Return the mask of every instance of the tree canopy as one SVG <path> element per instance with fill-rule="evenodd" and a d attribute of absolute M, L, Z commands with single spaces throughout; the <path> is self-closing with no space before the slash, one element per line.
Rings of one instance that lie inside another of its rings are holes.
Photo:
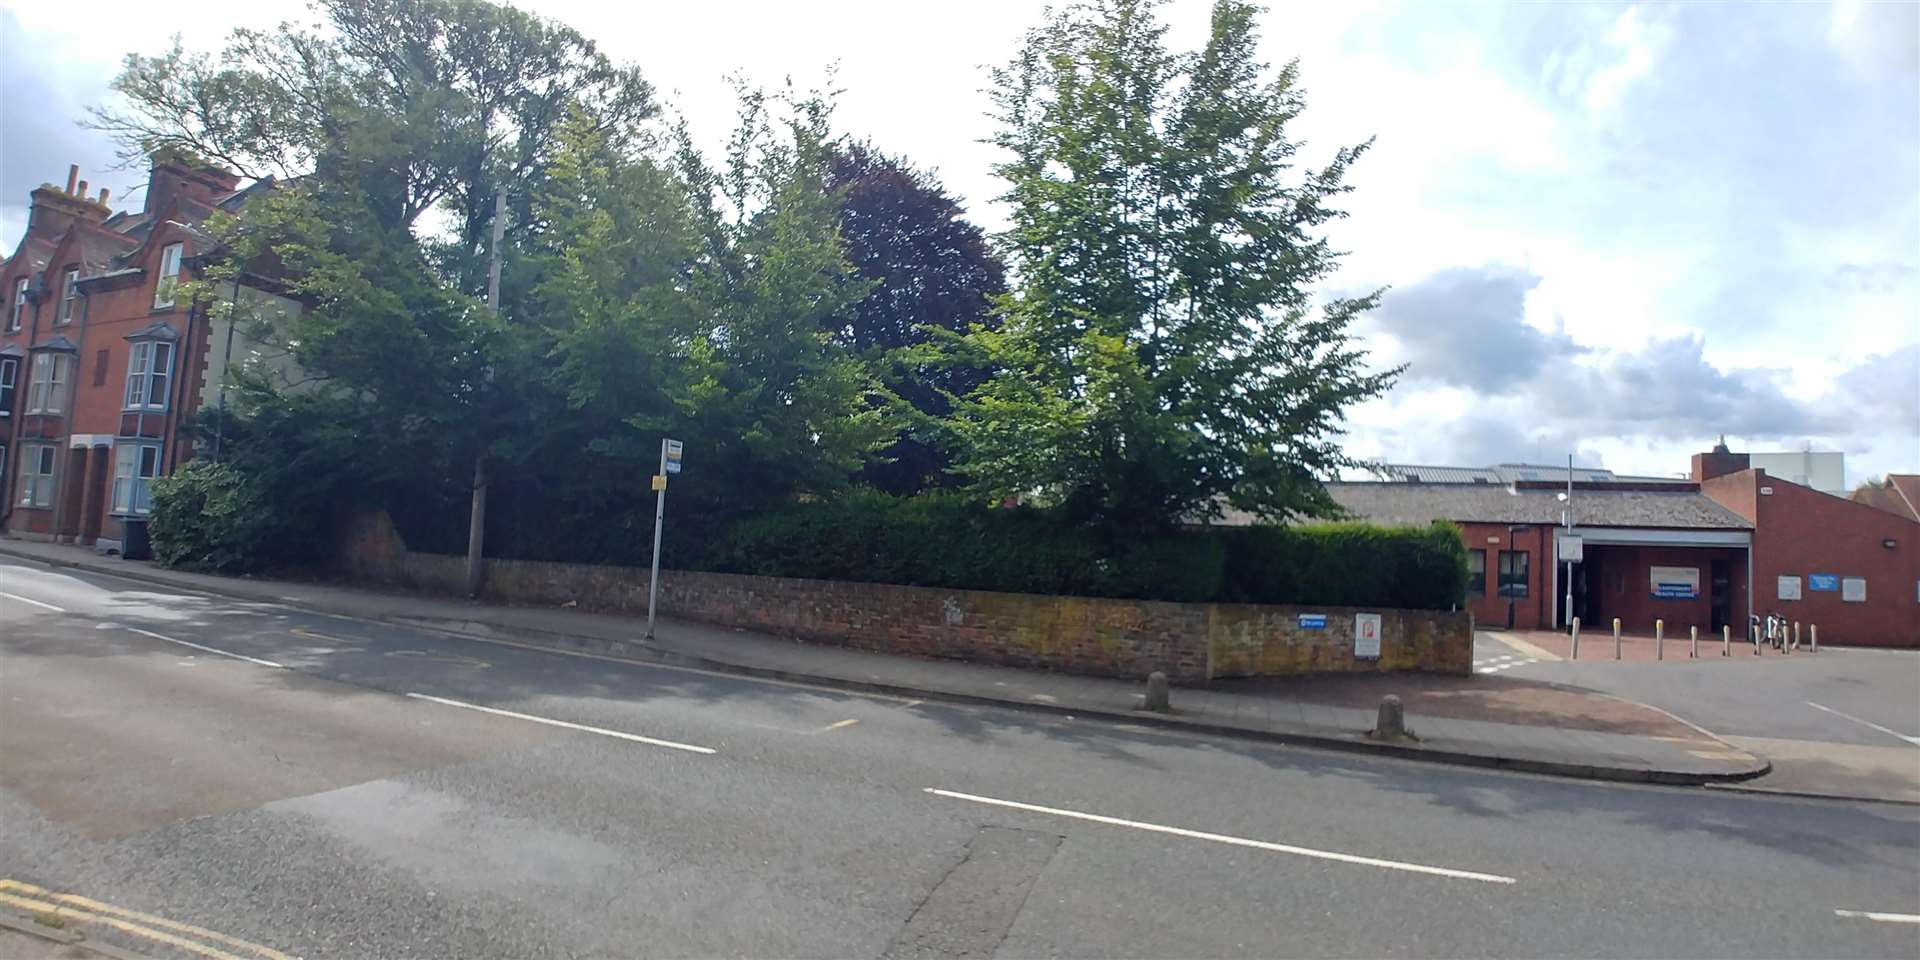
<path fill-rule="evenodd" d="M 1003 329 L 978 328 L 948 344 L 948 356 L 995 372 L 982 387 L 957 399 L 950 426 L 961 439 L 959 469 L 985 494 L 1034 494 L 1114 524 L 1163 523 L 1215 515 L 1227 504 L 1274 520 L 1336 512 L 1319 480 L 1354 462 L 1338 446 L 1343 411 L 1388 389 L 1397 371 L 1369 372 L 1348 327 L 1378 296 L 1314 300 L 1313 286 L 1333 273 L 1340 255 L 1316 231 L 1341 214 L 1331 205 L 1367 144 L 1336 150 L 1324 166 L 1304 169 L 1285 127 L 1304 107 L 1295 63 L 1272 72 L 1259 60 L 1252 4 L 1219 0 L 1204 47 L 1188 54 L 1169 50 L 1151 0 L 1102 0 L 1049 15 L 1010 64 L 995 71 L 993 97 L 1002 127 L 993 141 L 1011 155 L 995 168 L 1006 183 L 1012 222 L 1001 243 L 1018 281 L 1002 303 Z"/>
<path fill-rule="evenodd" d="M 272 271 L 307 310 L 266 331 L 307 375 L 297 391 L 259 378 L 237 393 L 238 475 L 284 486 L 305 503 L 355 496 L 387 504 L 416 546 L 455 550 L 465 537 L 462 504 L 476 459 L 495 465 L 489 539 L 510 555 L 596 560 L 639 560 L 652 519 L 647 489 L 663 436 L 687 442 L 677 510 L 712 528 L 782 503 L 871 486 L 902 494 L 958 483 L 976 505 L 1016 494 L 1112 531 L 1175 523 L 1235 506 L 1273 519 L 1334 513 L 1319 481 L 1350 461 L 1338 447 L 1343 411 L 1387 388 L 1396 371 L 1370 372 L 1348 328 L 1376 297 L 1315 299 L 1340 257 L 1321 234 L 1364 143 L 1307 168 L 1285 126 L 1303 107 L 1295 65 L 1270 70 L 1258 58 L 1251 5 L 1220 0 L 1200 51 L 1169 51 L 1151 1 L 1108 0 L 1051 14 L 993 80 L 1010 228 L 991 242 L 929 171 L 835 131 L 832 94 L 741 85 L 734 129 L 715 158 L 699 148 L 690 121 L 663 119 L 649 83 L 566 26 L 480 0 L 317 0 L 321 23 L 237 32 L 222 53 L 130 56 L 116 85 L 128 106 L 95 115 L 132 155 L 174 150 L 279 183 L 210 227 L 225 245 L 208 290 L 244 271 Z M 491 253 L 504 263 L 499 302 L 482 300 Z M 332 472 L 296 478 L 280 465 L 297 462 Z"/>

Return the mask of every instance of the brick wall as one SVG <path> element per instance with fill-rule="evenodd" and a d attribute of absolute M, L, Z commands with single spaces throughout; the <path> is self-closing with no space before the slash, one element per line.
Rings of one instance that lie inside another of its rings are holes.
<path fill-rule="evenodd" d="M 1753 603 L 1761 616 L 1772 611 L 1805 624 L 1818 624 L 1821 643 L 1920 648 L 1920 523 L 1775 477 L 1754 468 L 1703 482 L 1701 492 L 1755 522 Z M 1841 593 L 1810 591 L 1808 576 L 1815 573 L 1866 579 L 1866 602 L 1845 602 Z M 1798 576 L 1802 592 L 1799 600 L 1778 599 L 1778 577 Z"/>
<path fill-rule="evenodd" d="M 1194 683 L 1216 678 L 1334 672 L 1417 671 L 1466 674 L 1472 665 L 1472 620 L 1467 612 L 1371 610 L 1382 615 L 1381 659 L 1357 661 L 1352 654 L 1355 608 L 1193 604 L 1020 594 L 663 570 L 659 598 L 661 614 L 865 650 L 1137 679 L 1159 669 L 1180 682 Z M 648 573 L 645 569 L 532 561 L 488 560 L 486 598 L 516 605 L 561 605 L 639 615 L 647 603 Z M 350 521 L 343 531 L 340 567 L 352 576 L 456 595 L 464 588 L 464 558 L 405 552 L 383 515 Z M 1325 628 L 1302 629 L 1301 613 L 1324 614 Z"/>

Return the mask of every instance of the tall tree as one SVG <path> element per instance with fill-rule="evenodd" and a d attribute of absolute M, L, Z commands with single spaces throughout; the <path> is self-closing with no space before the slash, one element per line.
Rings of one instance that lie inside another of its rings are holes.
<path fill-rule="evenodd" d="M 515 231 L 525 229 L 527 207 L 554 155 L 554 132 L 569 110 L 578 110 L 616 144 L 640 141 L 658 110 L 651 88 L 634 67 L 617 65 L 573 29 L 488 0 L 314 0 L 321 25 L 285 23 L 270 31 L 238 30 L 220 55 L 188 54 L 178 45 L 158 56 L 129 55 L 115 85 L 128 107 L 95 111 L 94 124 L 119 138 L 126 159 L 136 161 L 158 148 L 182 148 L 252 177 L 303 175 L 333 163 L 332 176 L 367 193 L 385 225 L 411 228 L 429 211 L 441 207 L 451 223 L 444 243 L 428 250 L 464 291 L 477 295 L 485 289 L 485 260 L 496 191 L 505 191 L 515 213 Z"/>
<path fill-rule="evenodd" d="M 710 516 L 735 513 L 802 492 L 825 492 L 840 486 L 895 435 L 897 406 L 866 362 L 835 336 L 850 308 L 868 292 L 842 253 L 836 208 L 825 187 L 831 144 L 829 101 L 819 95 L 774 97 L 743 89 L 740 122 L 719 165 L 708 163 L 683 127 L 675 133 L 676 148 L 667 163 L 613 149 L 599 134 L 572 124 L 563 132 L 564 146 L 535 212 L 551 245 L 537 298 L 556 335 L 555 355 L 571 403 L 595 425 L 589 448 L 631 475 L 651 473 L 659 437 L 674 436 L 687 443 L 681 503 Z"/>
<path fill-rule="evenodd" d="M 910 364 L 889 359 L 890 353 L 931 340 L 930 328 L 961 333 L 976 325 L 998 326 L 991 312 L 994 300 L 1005 291 L 1005 271 L 980 228 L 965 219 L 964 209 L 931 174 L 864 144 L 852 144 L 832 152 L 825 186 L 838 201 L 840 234 L 855 275 L 873 285 L 869 293 L 850 307 L 837 336 L 851 349 L 883 367 L 894 391 L 922 416 L 923 423 L 907 430 L 861 473 L 865 483 L 902 495 L 949 482 L 950 456 L 938 445 L 924 418 L 944 418 L 952 411 L 945 395 L 968 393 L 985 379 L 985 370 L 961 365 Z"/>
<path fill-rule="evenodd" d="M 960 468 L 985 494 L 1040 493 L 1080 516 L 1115 524 L 1167 523 L 1217 513 L 1227 504 L 1273 519 L 1337 513 L 1319 481 L 1351 461 L 1338 446 L 1344 410 L 1389 388 L 1398 371 L 1369 372 L 1348 327 L 1379 295 L 1314 302 L 1312 287 L 1334 270 L 1340 256 L 1316 230 L 1341 214 L 1331 206 L 1362 146 L 1337 150 L 1326 167 L 1295 174 L 1297 144 L 1285 130 L 1303 106 L 1295 63 L 1273 72 L 1257 58 L 1256 7 L 1239 0 L 1216 1 L 1206 44 L 1193 54 L 1169 51 L 1153 0 L 1100 0 L 1050 15 L 1009 65 L 995 72 L 994 99 L 1002 126 L 994 141 L 1012 155 L 995 169 L 1007 182 L 1012 224 L 1002 239 L 1019 281 L 1004 302 L 1004 329 L 978 328 L 946 345 L 949 359 L 994 369 L 991 379 L 958 401 L 950 424 L 964 442 Z"/>

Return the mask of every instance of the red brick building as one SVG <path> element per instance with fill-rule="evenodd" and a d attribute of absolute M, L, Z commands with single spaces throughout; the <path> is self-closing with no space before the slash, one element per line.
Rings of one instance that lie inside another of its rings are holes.
<path fill-rule="evenodd" d="M 150 483 L 193 455 L 179 428 L 217 389 L 233 337 L 203 309 L 191 309 L 175 288 L 196 276 L 215 243 L 201 225 L 217 210 L 236 210 L 263 182 L 242 190 L 234 174 L 208 167 L 157 161 L 152 167 L 141 211 L 113 213 L 105 190 L 91 197 L 74 167 L 64 190 L 48 183 L 32 191 L 28 228 L 10 257 L 0 263 L 0 526 L 9 535 L 120 548 L 127 520 L 143 517 L 149 509 Z"/>
<path fill-rule="evenodd" d="M 1723 623 L 1742 633 L 1747 614 L 1748 554 L 1753 535 L 1751 522 L 1685 483 L 1575 482 L 1570 499 L 1565 484 L 1542 480 L 1508 484 L 1380 482 L 1328 484 L 1333 499 L 1359 519 L 1386 524 L 1424 524 L 1440 518 L 1460 524 L 1469 554 L 1470 580 L 1466 605 L 1478 624 L 1548 630 L 1567 623 L 1567 568 L 1561 561 L 1565 541 L 1578 538 L 1581 559 L 1572 565 L 1572 614 L 1594 629 L 1618 616 L 1627 632 L 1650 633 L 1659 619 L 1670 636 L 1684 636 L 1690 626 L 1715 636 Z M 1566 526 L 1570 503 L 1573 526 Z"/>
<path fill-rule="evenodd" d="M 1576 537 L 1581 544 L 1571 568 L 1572 614 L 1594 629 L 1619 618 L 1626 632 L 1650 634 L 1659 619 L 1670 636 L 1685 636 L 1690 627 L 1715 637 L 1723 624 L 1743 636 L 1750 615 L 1776 613 L 1803 624 L 1818 624 L 1821 643 L 1920 648 L 1920 521 L 1896 511 L 1781 480 L 1750 466 L 1746 456 L 1719 447 L 1694 457 L 1690 482 L 1574 482 L 1569 498 L 1565 481 L 1333 483 L 1327 487 L 1336 501 L 1359 519 L 1391 524 L 1423 524 L 1439 518 L 1460 524 L 1470 557 L 1469 609 L 1481 625 L 1555 629 L 1568 623 L 1568 571 L 1562 546 Z"/>
<path fill-rule="evenodd" d="M 1920 521 L 1773 477 L 1762 470 L 1746 469 L 1715 476 L 1695 457 L 1702 492 L 1753 523 L 1754 531 L 1754 582 L 1758 587 L 1756 603 L 1761 613 L 1776 612 L 1794 621 L 1819 625 L 1821 642 L 1882 646 L 1920 647 Z"/>

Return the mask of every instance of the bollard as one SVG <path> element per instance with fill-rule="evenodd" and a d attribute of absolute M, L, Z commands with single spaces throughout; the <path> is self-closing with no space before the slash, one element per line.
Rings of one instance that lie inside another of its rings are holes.
<path fill-rule="evenodd" d="M 1800 622 L 1795 621 L 1792 626 L 1793 634 L 1792 632 L 1791 648 L 1797 650 L 1800 645 L 1801 637 Z"/>
<path fill-rule="evenodd" d="M 1697 625 L 1690 625 L 1690 659 L 1698 659 L 1698 630 Z"/>
<path fill-rule="evenodd" d="M 1612 629 L 1615 653 L 1615 659 L 1620 661 L 1622 652 L 1622 640 L 1621 621 L 1618 617 L 1612 619 Z"/>
<path fill-rule="evenodd" d="M 1810 642 L 1810 652 L 1817 654 L 1818 648 L 1817 624 L 1809 624 Z"/>
<path fill-rule="evenodd" d="M 1580 634 L 1580 617 L 1573 617 L 1571 620 L 1571 640 L 1570 659 L 1577 660 Z"/>
<path fill-rule="evenodd" d="M 1723 657 L 1730 657 L 1730 625 L 1723 625 Z"/>
<path fill-rule="evenodd" d="M 1403 703 L 1397 696 L 1389 694 L 1382 698 L 1378 710 L 1376 727 L 1374 731 L 1376 738 L 1385 740 L 1402 739 L 1409 735 L 1405 727 Z"/>
<path fill-rule="evenodd" d="M 1148 676 L 1145 703 L 1145 710 L 1164 713 L 1170 711 L 1170 704 L 1168 678 L 1164 672 L 1154 671 Z"/>
<path fill-rule="evenodd" d="M 1664 623 L 1663 619 L 1656 619 L 1655 627 L 1657 659 L 1664 660 Z"/>

